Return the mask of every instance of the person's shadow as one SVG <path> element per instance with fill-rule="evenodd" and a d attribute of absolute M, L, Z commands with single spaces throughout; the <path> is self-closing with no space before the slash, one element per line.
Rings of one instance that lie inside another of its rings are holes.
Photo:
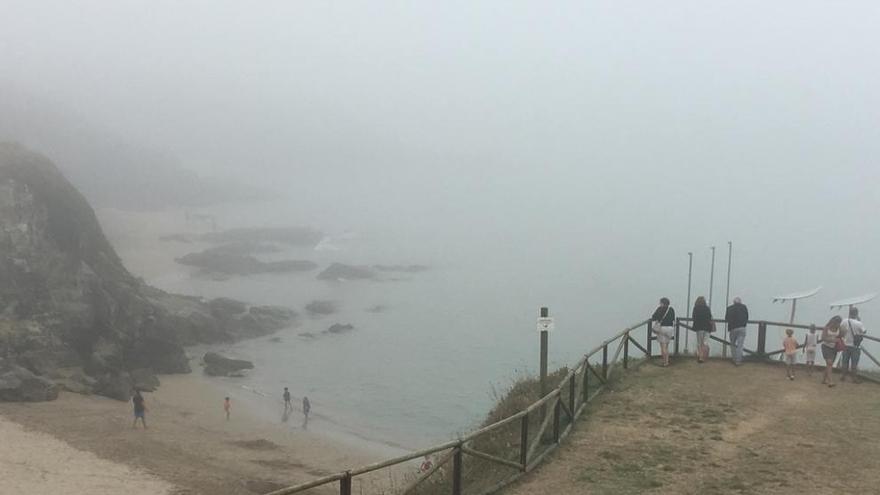
<path fill-rule="evenodd" d="M 285 423 L 289 420 L 291 410 L 289 408 L 285 408 L 285 409 L 282 415 L 281 420 L 284 424 Z"/>

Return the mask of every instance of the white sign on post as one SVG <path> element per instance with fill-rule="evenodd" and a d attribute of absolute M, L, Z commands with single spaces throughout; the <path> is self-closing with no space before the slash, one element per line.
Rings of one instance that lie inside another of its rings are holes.
<path fill-rule="evenodd" d="M 554 328 L 554 321 L 552 317 L 539 317 L 537 320 L 537 329 L 540 333 L 540 331 L 552 331 Z"/>

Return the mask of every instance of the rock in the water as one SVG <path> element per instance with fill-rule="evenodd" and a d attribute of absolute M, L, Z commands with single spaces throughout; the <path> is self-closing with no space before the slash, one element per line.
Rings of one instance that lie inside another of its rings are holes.
<path fill-rule="evenodd" d="M 232 359 L 213 352 L 209 352 L 204 355 L 203 360 L 205 364 L 204 371 L 207 374 L 213 376 L 232 376 L 244 370 L 253 369 L 253 363 L 245 360 Z"/>
<path fill-rule="evenodd" d="M 366 309 L 365 311 L 371 313 L 381 313 L 385 312 L 388 308 L 384 305 L 375 305 Z"/>
<path fill-rule="evenodd" d="M 308 314 L 312 316 L 320 316 L 333 314 L 337 312 L 338 308 L 337 304 L 333 301 L 320 300 L 316 300 L 307 304 L 305 308 Z"/>
<path fill-rule="evenodd" d="M 188 254 L 176 260 L 178 263 L 199 268 L 207 272 L 212 273 L 231 275 L 248 275 L 264 273 L 279 273 L 311 271 L 317 268 L 317 264 L 310 261 L 301 260 L 261 261 L 252 256 L 226 252 L 215 248 L 210 248 L 201 252 Z"/>
<path fill-rule="evenodd" d="M 347 280 L 368 280 L 376 278 L 376 274 L 371 268 L 364 266 L 355 266 L 338 263 L 333 263 L 328 267 L 317 275 L 317 279 L 324 280 L 342 281 Z"/>
<path fill-rule="evenodd" d="M 213 299 L 208 302 L 208 305 L 215 314 L 228 317 L 240 315 L 246 312 L 248 308 L 246 303 L 234 299 L 221 297 Z"/>
<path fill-rule="evenodd" d="M 325 331 L 326 333 L 337 334 L 345 333 L 353 330 L 354 326 L 350 324 L 342 324 L 336 323 L 332 325 Z"/>
<path fill-rule="evenodd" d="M 58 396 L 58 388 L 55 383 L 45 378 L 35 375 L 25 368 L 0 360 L 0 401 L 21 401 L 34 402 L 55 400 Z"/>

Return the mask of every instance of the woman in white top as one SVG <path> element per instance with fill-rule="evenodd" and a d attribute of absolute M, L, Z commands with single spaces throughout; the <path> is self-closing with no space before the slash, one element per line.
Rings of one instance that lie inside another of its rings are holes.
<path fill-rule="evenodd" d="M 826 363 L 826 367 L 824 376 L 823 383 L 831 387 L 835 385 L 832 380 L 832 375 L 833 365 L 838 352 L 837 348 L 841 335 L 840 325 L 842 321 L 841 316 L 833 316 L 823 329 L 822 336 L 822 353 Z"/>
<path fill-rule="evenodd" d="M 803 346 L 803 351 L 805 355 L 805 360 L 808 375 L 811 375 L 815 364 L 815 359 L 818 342 L 819 334 L 817 333 L 817 329 L 815 325 L 811 325 L 808 333 L 806 334 Z"/>

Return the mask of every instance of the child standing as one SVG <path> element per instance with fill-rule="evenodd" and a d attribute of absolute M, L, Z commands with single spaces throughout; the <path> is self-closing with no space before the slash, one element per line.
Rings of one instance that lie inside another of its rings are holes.
<path fill-rule="evenodd" d="M 794 366 L 797 360 L 796 357 L 797 356 L 798 342 L 793 336 L 794 330 L 789 328 L 785 330 L 786 336 L 783 342 L 784 351 L 787 376 L 790 380 L 794 380 Z"/>
<path fill-rule="evenodd" d="M 818 334 L 815 325 L 811 325 L 809 332 L 805 335 L 804 348 L 805 360 L 807 367 L 807 371 L 808 375 L 811 375 L 813 370 L 817 346 L 818 346 Z"/>
<path fill-rule="evenodd" d="M 224 404 L 224 409 L 227 422 L 230 418 L 230 416 L 231 404 L 230 397 L 225 397 Z"/>

